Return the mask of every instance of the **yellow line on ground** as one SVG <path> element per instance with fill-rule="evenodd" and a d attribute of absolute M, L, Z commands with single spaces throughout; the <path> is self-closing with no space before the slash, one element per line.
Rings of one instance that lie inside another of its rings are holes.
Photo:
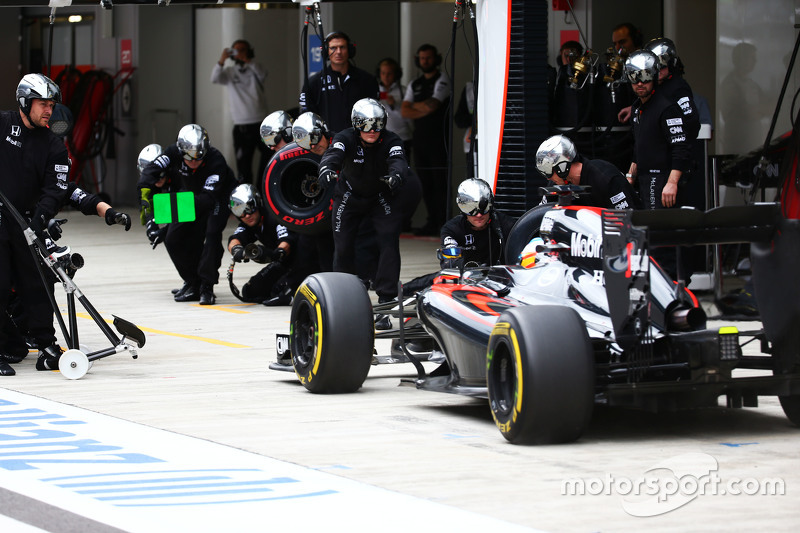
<path fill-rule="evenodd" d="M 202 308 L 210 310 L 215 310 L 227 312 L 237 314 L 250 314 L 250 311 L 239 310 L 229 308 L 236 304 L 226 306 L 222 305 L 217 305 L 211 306 L 196 304 L 190 304 L 193 306 Z M 242 304 L 245 305 L 251 306 L 254 304 Z"/>
<path fill-rule="evenodd" d="M 164 331 L 146 327 L 138 326 L 142 331 L 164 335 L 195 340 L 212 344 L 235 348 L 249 348 L 252 346 L 243 345 L 220 340 L 196 336 L 177 333 Z M 76 316 L 83 318 L 92 320 L 91 316 L 87 313 L 77 312 Z M 113 320 L 104 319 L 105 322 L 112 324 Z"/>

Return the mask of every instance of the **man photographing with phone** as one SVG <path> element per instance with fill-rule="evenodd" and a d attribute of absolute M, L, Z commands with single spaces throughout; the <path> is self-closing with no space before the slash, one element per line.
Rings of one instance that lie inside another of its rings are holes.
<path fill-rule="evenodd" d="M 257 178 L 261 177 L 271 154 L 265 145 L 260 141 L 259 128 L 267 110 L 264 84 L 267 73 L 261 65 L 253 60 L 255 52 L 248 41 L 241 39 L 235 41 L 230 48 L 225 48 L 211 73 L 211 82 L 227 86 L 230 114 L 234 124 L 233 135 L 236 163 L 237 178 L 240 183 L 255 183 L 251 164 L 256 150 L 261 154 L 258 169 Z M 224 66 L 229 59 L 233 61 L 233 65 Z"/>

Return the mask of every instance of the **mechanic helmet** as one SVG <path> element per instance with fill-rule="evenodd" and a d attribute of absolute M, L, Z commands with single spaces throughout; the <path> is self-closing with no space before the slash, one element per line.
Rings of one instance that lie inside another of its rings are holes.
<path fill-rule="evenodd" d="M 24 76 L 19 83 L 16 90 L 16 99 L 19 106 L 23 113 L 28 116 L 30 112 L 32 100 L 35 99 L 52 100 L 56 103 L 61 103 L 61 90 L 49 77 L 36 73 L 32 73 Z"/>
<path fill-rule="evenodd" d="M 625 61 L 624 71 L 627 78 L 632 84 L 639 82 L 653 82 L 657 83 L 659 76 L 658 76 L 660 68 L 658 57 L 652 52 L 648 50 L 636 50 Z"/>
<path fill-rule="evenodd" d="M 385 127 L 387 119 L 387 113 L 383 105 L 372 98 L 364 98 L 357 101 L 352 108 L 351 117 L 352 124 L 355 129 L 364 132 L 381 132 Z"/>
<path fill-rule="evenodd" d="M 188 161 L 193 161 L 202 160 L 207 153 L 210 147 L 209 138 L 206 130 L 198 124 L 188 124 L 179 131 L 176 144 L 184 159 Z"/>
<path fill-rule="evenodd" d="M 541 173 L 549 180 L 554 172 L 560 178 L 566 180 L 572 163 L 577 159 L 577 151 L 573 142 L 568 138 L 562 135 L 555 135 L 544 141 L 539 147 L 536 153 L 536 168 Z"/>
<path fill-rule="evenodd" d="M 643 48 L 654 53 L 658 59 L 660 68 L 668 67 L 671 71 L 677 64 L 678 58 L 676 48 L 674 42 L 669 38 L 659 38 L 653 39 L 646 44 Z"/>
<path fill-rule="evenodd" d="M 294 141 L 300 146 L 307 150 L 311 150 L 312 146 L 317 144 L 322 140 L 323 136 L 329 136 L 329 132 L 326 124 L 320 116 L 312 112 L 306 112 L 299 116 L 292 126 L 292 133 Z"/>
<path fill-rule="evenodd" d="M 238 219 L 257 211 L 260 201 L 259 195 L 251 184 L 239 184 L 232 192 L 230 196 L 229 206 L 231 211 Z"/>
<path fill-rule="evenodd" d="M 456 200 L 457 205 L 461 212 L 469 216 L 489 213 L 493 206 L 493 195 L 491 189 L 485 180 L 477 178 L 471 178 L 464 181 L 458 186 Z"/>
<path fill-rule="evenodd" d="M 137 161 L 137 168 L 140 174 L 144 169 L 148 164 L 156 159 L 163 151 L 161 145 L 154 143 L 143 148 L 140 152 Z"/>
<path fill-rule="evenodd" d="M 260 126 L 260 135 L 263 142 L 267 147 L 274 147 L 282 140 L 287 143 L 292 142 L 292 121 L 288 114 L 281 110 L 279 110 L 268 115 L 262 122 Z"/>

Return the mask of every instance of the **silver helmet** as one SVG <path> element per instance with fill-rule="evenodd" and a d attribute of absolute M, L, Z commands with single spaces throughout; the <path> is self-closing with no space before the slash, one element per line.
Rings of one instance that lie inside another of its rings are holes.
<path fill-rule="evenodd" d="M 263 142 L 267 147 L 274 147 L 282 140 L 287 143 L 292 141 L 292 121 L 288 114 L 281 110 L 279 110 L 268 115 L 262 122 L 260 126 L 260 135 Z"/>
<path fill-rule="evenodd" d="M 311 150 L 313 146 L 319 143 L 324 135 L 328 134 L 328 129 L 326 124 L 320 116 L 312 112 L 306 112 L 299 116 L 292 126 L 292 133 L 294 141 L 300 146 L 307 150 Z"/>
<path fill-rule="evenodd" d="M 636 50 L 626 59 L 624 69 L 625 75 L 632 84 L 639 82 L 657 82 L 660 68 L 657 56 L 652 52 L 648 50 Z"/>
<path fill-rule="evenodd" d="M 190 161 L 202 160 L 208 152 L 210 146 L 208 134 L 204 128 L 196 124 L 188 124 L 179 131 L 176 144 L 184 159 Z"/>
<path fill-rule="evenodd" d="M 562 135 L 555 135 L 545 140 L 539 147 L 536 153 L 536 169 L 548 179 L 555 173 L 562 179 L 566 179 L 568 175 L 570 167 L 577 155 L 577 151 L 573 142 L 568 138 Z"/>
<path fill-rule="evenodd" d="M 137 168 L 140 174 L 148 164 L 156 159 L 163 151 L 161 145 L 154 143 L 143 148 L 140 152 L 137 161 Z"/>
<path fill-rule="evenodd" d="M 643 48 L 655 54 L 661 68 L 673 68 L 677 65 L 678 57 L 675 45 L 671 39 L 665 38 L 656 38 L 648 42 Z"/>
<path fill-rule="evenodd" d="M 231 211 L 238 219 L 257 211 L 260 203 L 258 194 L 252 185 L 248 184 L 239 184 L 232 192 L 230 196 L 229 205 Z"/>
<path fill-rule="evenodd" d="M 20 81 L 16 90 L 16 100 L 20 108 L 26 116 L 30 113 L 31 105 L 33 99 L 52 100 L 57 103 L 61 103 L 61 90 L 49 77 L 36 73 L 32 73 L 24 76 Z"/>
<path fill-rule="evenodd" d="M 364 132 L 381 132 L 385 127 L 387 119 L 387 113 L 383 105 L 374 99 L 370 98 L 364 98 L 357 101 L 352 108 L 351 117 L 352 124 L 355 129 Z"/>
<path fill-rule="evenodd" d="M 467 215 L 476 215 L 489 213 L 493 206 L 493 195 L 491 189 L 485 180 L 475 178 L 465 180 L 458 186 L 456 200 L 457 205 L 461 212 Z"/>

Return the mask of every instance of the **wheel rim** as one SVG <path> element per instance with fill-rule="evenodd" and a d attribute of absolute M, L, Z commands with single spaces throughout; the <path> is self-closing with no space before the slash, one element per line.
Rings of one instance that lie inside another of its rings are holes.
<path fill-rule="evenodd" d="M 312 163 L 299 162 L 294 165 L 288 167 L 284 172 L 281 178 L 281 193 L 286 201 L 297 208 L 302 209 L 313 207 L 321 201 L 323 189 L 318 186 L 317 181 L 317 167 Z"/>
<path fill-rule="evenodd" d="M 511 413 L 515 401 L 516 385 L 515 368 L 507 344 L 501 340 L 496 346 L 492 358 L 492 364 L 488 378 L 490 382 L 492 406 L 492 408 L 497 414 L 505 417 Z"/>
<path fill-rule="evenodd" d="M 295 359 L 295 365 L 304 368 L 308 367 L 312 362 L 316 349 L 316 331 L 317 331 L 314 311 L 312 307 L 309 303 L 304 301 L 300 305 L 295 323 L 295 328 L 293 338 L 296 349 L 292 349 L 292 354 Z"/>

